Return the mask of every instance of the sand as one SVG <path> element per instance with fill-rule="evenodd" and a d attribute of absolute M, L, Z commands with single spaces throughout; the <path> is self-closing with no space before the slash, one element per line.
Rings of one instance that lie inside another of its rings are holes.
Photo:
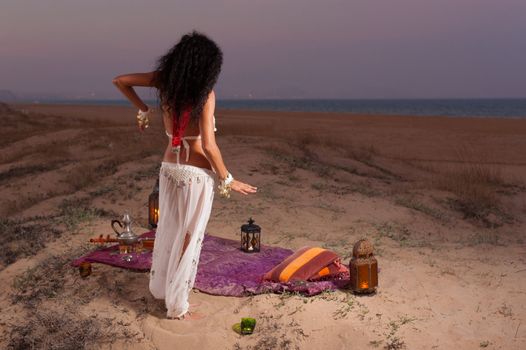
<path fill-rule="evenodd" d="M 128 210 L 136 221 L 134 228 L 139 233 L 147 231 L 147 197 L 153 187 L 166 140 L 158 116 L 147 131 L 140 134 L 134 126 L 135 108 L 114 106 L 36 105 L 1 105 L 0 174 L 2 232 L 0 270 L 0 348 L 38 348 L 149 349 L 363 349 L 521 349 L 526 347 L 526 120 L 514 119 L 427 117 L 217 110 L 218 142 L 229 170 L 241 180 L 259 187 L 259 193 L 250 197 L 234 194 L 230 200 L 216 198 L 207 231 L 214 235 L 237 240 L 239 228 L 251 215 L 262 228 L 263 243 L 297 249 L 305 245 L 320 246 L 336 251 L 348 263 L 354 242 L 363 237 L 372 240 L 380 267 L 378 292 L 371 296 L 356 296 L 345 289 L 312 297 L 271 294 L 239 298 L 214 296 L 192 291 L 189 302 L 202 302 L 196 311 L 207 316 L 202 320 L 165 320 L 165 309 L 148 294 L 148 275 L 94 264 L 92 275 L 83 280 L 66 262 L 91 248 L 87 240 L 99 234 L 111 234 L 110 220 Z M 258 319 L 255 334 L 243 337 L 230 328 L 245 315 Z"/>

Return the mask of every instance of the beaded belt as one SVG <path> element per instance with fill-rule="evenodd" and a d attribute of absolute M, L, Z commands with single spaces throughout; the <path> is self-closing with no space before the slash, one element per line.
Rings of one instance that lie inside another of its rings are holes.
<path fill-rule="evenodd" d="M 160 170 L 161 175 L 166 177 L 178 185 L 183 185 L 190 184 L 195 181 L 197 183 L 201 183 L 202 181 L 206 181 L 214 183 L 216 177 L 215 173 L 208 169 L 198 167 L 184 164 L 180 164 L 167 162 L 162 162 Z"/>

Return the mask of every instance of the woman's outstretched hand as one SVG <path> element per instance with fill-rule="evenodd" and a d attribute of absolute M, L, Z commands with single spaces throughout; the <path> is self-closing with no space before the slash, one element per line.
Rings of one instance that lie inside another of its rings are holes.
<path fill-rule="evenodd" d="M 234 179 L 231 184 L 230 186 L 232 190 L 246 195 L 252 193 L 256 193 L 257 189 L 258 188 Z"/>

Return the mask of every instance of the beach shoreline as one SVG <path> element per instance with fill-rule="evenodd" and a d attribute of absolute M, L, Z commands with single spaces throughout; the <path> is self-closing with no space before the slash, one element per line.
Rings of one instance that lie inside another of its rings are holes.
<path fill-rule="evenodd" d="M 408 98 L 392 99 L 311 99 L 307 98 L 287 99 L 227 99 L 217 98 L 216 103 L 216 109 L 226 111 L 237 111 L 292 112 L 312 112 L 334 114 L 350 113 L 360 115 L 387 115 L 402 116 L 406 115 L 421 116 L 433 116 L 485 118 L 504 118 L 521 119 L 526 118 L 526 98 L 468 98 L 412 99 Z M 126 107 L 131 105 L 129 101 L 124 99 L 118 100 L 81 100 L 60 100 L 26 101 L 22 100 L 12 102 L 19 104 L 77 105 L 88 106 L 93 105 Z M 158 101 L 145 98 L 144 102 L 152 106 L 158 105 Z"/>

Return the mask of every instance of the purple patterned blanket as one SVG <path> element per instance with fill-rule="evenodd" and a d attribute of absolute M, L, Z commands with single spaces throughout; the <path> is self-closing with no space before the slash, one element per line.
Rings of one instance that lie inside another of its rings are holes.
<path fill-rule="evenodd" d="M 271 269 L 294 252 L 292 250 L 273 246 L 262 245 L 259 253 L 245 253 L 239 249 L 239 244 L 238 240 L 232 240 L 205 234 L 194 287 L 202 292 L 214 295 L 231 296 L 242 296 L 272 292 L 281 293 L 286 291 L 299 293 L 305 295 L 316 295 L 325 290 L 332 290 L 345 287 L 349 283 L 349 279 L 343 279 L 313 282 L 304 281 L 289 283 L 278 283 L 262 281 L 263 274 Z M 151 264 L 151 251 L 139 254 L 133 253 L 131 262 L 125 261 L 118 253 L 118 244 L 99 249 L 72 261 L 71 266 L 79 266 L 82 261 L 107 264 L 118 267 L 141 271 L 149 271 Z M 141 237 L 155 237 L 155 230 L 144 233 Z"/>

